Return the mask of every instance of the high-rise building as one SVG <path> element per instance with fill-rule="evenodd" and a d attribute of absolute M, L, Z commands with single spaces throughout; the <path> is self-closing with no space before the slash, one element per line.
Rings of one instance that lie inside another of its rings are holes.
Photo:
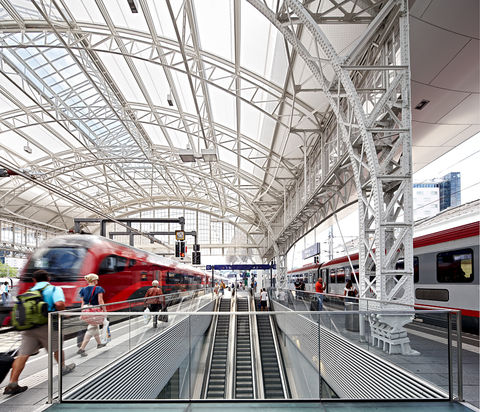
<path fill-rule="evenodd" d="M 440 211 L 439 206 L 439 188 L 437 183 L 429 182 L 424 182 L 422 183 L 418 183 L 413 185 L 413 206 L 414 220 L 419 220 L 428 217 L 436 215 Z"/>
<path fill-rule="evenodd" d="M 449 207 L 458 206 L 461 204 L 461 185 L 460 172 L 451 172 L 443 177 L 441 182 L 439 184 L 439 193 L 440 211 L 444 210 Z"/>
<path fill-rule="evenodd" d="M 439 179 L 420 183 L 413 184 L 413 198 L 414 220 L 417 220 L 432 216 L 449 207 L 459 206 L 461 203 L 461 187 L 460 172 L 451 172 Z"/>

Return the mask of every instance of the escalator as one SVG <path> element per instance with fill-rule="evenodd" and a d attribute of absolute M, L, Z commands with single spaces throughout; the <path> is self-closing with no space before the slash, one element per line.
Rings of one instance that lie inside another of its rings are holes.
<path fill-rule="evenodd" d="M 236 343 L 235 350 L 234 397 L 237 399 L 254 399 L 254 384 L 252 366 L 252 356 L 250 332 L 250 322 L 249 315 L 236 315 Z M 248 312 L 248 299 L 237 299 L 237 312 Z"/>
<path fill-rule="evenodd" d="M 264 395 L 265 399 L 282 399 L 286 398 L 286 395 L 283 382 L 275 341 L 272 330 L 273 326 L 269 315 L 257 315 L 256 318 L 260 351 L 263 380 Z"/>
<path fill-rule="evenodd" d="M 217 320 L 215 333 L 213 350 L 210 364 L 208 384 L 206 394 L 206 398 L 219 398 L 223 399 L 226 398 L 227 364 L 229 327 L 230 321 L 230 316 L 224 315 L 219 315 Z M 222 298 L 219 307 L 219 312 L 230 312 L 231 299 Z"/>

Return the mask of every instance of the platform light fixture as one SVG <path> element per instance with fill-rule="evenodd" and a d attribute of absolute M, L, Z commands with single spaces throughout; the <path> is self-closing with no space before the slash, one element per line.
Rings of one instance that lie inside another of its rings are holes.
<path fill-rule="evenodd" d="M 179 156 L 182 161 L 182 162 L 187 163 L 195 162 L 195 155 L 192 149 L 187 149 L 189 148 L 183 150 L 179 150 Z"/>
<path fill-rule="evenodd" d="M 127 0 L 132 13 L 138 13 L 138 8 L 136 0 Z"/>
<path fill-rule="evenodd" d="M 27 143 L 24 147 L 24 151 L 30 154 L 32 153 L 32 149 L 29 145 L 28 140 Z"/>
<path fill-rule="evenodd" d="M 201 152 L 202 159 L 206 162 L 216 162 L 218 161 L 218 157 L 215 149 L 214 148 L 212 149 L 202 149 Z"/>
<path fill-rule="evenodd" d="M 171 94 L 167 94 L 167 101 L 169 106 L 174 106 L 174 102 L 173 101 L 172 96 Z"/>
<path fill-rule="evenodd" d="M 415 109 L 420 110 L 421 110 L 431 101 L 424 99 L 420 101 L 415 107 Z"/>

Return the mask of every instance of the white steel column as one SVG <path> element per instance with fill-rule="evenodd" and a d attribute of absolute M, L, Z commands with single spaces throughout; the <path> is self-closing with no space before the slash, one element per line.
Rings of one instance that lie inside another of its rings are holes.
<path fill-rule="evenodd" d="M 337 127 L 350 160 L 359 201 L 359 214 L 360 236 L 359 243 L 360 295 L 378 300 L 378 305 L 369 305 L 369 309 L 393 309 L 389 302 L 413 304 L 413 275 L 411 149 L 409 53 L 407 0 L 397 0 L 369 2 L 368 12 L 374 14 L 373 19 L 348 56 L 339 56 L 314 18 L 312 11 L 296 0 L 286 0 L 280 12 L 272 11 L 260 0 L 248 0 L 277 27 L 303 60 L 318 82 L 337 118 Z M 411 320 L 409 316 L 386 316 L 370 320 L 373 331 L 380 326 L 387 331 L 387 338 L 393 351 L 411 353 L 403 326 Z M 294 27 L 303 24 L 303 33 L 308 32 L 309 36 L 297 36 Z M 405 266 L 402 270 L 395 267 L 399 257 L 404 257 Z M 326 78 L 327 69 L 336 73 L 333 81 Z M 317 49 L 312 52 L 308 42 L 313 39 Z M 396 312 L 403 307 L 395 306 Z"/>

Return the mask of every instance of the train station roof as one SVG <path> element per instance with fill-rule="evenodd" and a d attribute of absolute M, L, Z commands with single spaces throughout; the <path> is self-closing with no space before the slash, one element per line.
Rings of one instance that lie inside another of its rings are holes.
<path fill-rule="evenodd" d="M 321 130 L 332 109 L 308 69 L 274 26 L 247 1 L 233 0 L 137 0 L 1 0 L 0 5 L 0 166 L 13 172 L 0 180 L 1 215 L 8 217 L 43 222 L 65 230 L 72 226 L 72 217 L 107 216 L 124 217 L 143 210 L 174 207 L 205 211 L 242 229 L 260 244 L 265 235 L 261 222 L 269 221 L 283 206 L 285 194 L 293 190 L 304 165 L 304 152 L 310 153 L 318 145 L 319 133 L 305 134 L 298 130 Z M 422 109 L 413 109 L 413 149 L 414 169 L 420 168 L 480 131 L 478 1 L 429 1 L 411 1 L 410 24 L 412 92 L 412 108 L 425 101 Z M 305 2 L 318 17 L 323 30 L 339 55 L 347 54 L 372 20 L 369 9 L 383 6 L 387 1 Z M 272 10 L 282 11 L 282 2 L 265 1 Z M 333 72 L 324 75 L 332 80 Z"/>

